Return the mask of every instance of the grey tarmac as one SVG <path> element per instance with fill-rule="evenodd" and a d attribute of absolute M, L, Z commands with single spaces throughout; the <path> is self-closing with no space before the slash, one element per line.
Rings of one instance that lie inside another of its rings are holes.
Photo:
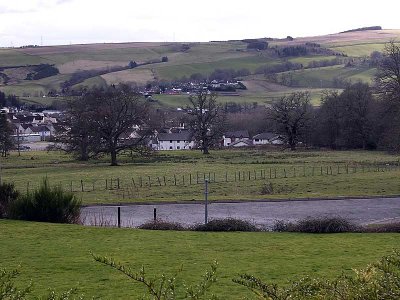
<path fill-rule="evenodd" d="M 400 198 L 371 198 L 367 199 L 314 200 L 265 201 L 225 203 L 213 202 L 208 204 L 208 213 L 209 219 L 232 218 L 247 220 L 263 228 L 270 228 L 277 220 L 294 221 L 308 217 L 333 216 L 340 216 L 358 224 L 366 224 L 383 223 L 400 221 Z M 204 222 L 204 215 L 205 207 L 203 203 L 180 203 L 178 204 L 155 204 L 125 205 L 121 206 L 121 226 L 126 227 L 136 227 L 152 219 L 155 207 L 158 219 L 181 223 L 186 226 Z M 117 206 L 88 206 L 83 208 L 81 213 L 83 224 L 88 225 L 102 225 L 115 226 L 117 222 Z"/>

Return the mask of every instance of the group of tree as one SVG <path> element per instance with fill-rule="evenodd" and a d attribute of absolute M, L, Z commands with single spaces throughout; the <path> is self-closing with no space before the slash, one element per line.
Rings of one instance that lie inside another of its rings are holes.
<path fill-rule="evenodd" d="M 21 101 L 14 95 L 7 95 L 6 97 L 6 94 L 0 91 L 0 108 L 3 107 L 13 107 L 20 108 L 22 105 Z"/>
<path fill-rule="evenodd" d="M 290 148 L 294 149 L 299 142 L 308 145 L 320 147 L 329 147 L 333 149 L 353 149 L 357 148 L 368 149 L 382 149 L 392 151 L 400 151 L 400 46 L 391 41 L 385 47 L 384 54 L 375 77 L 375 81 L 372 87 L 365 83 L 360 82 L 353 84 L 349 83 L 341 93 L 337 91 L 328 91 L 324 93 L 320 107 L 314 109 L 310 104 L 310 97 L 309 93 L 299 92 L 284 96 L 274 102 L 268 110 L 268 116 L 274 121 L 276 130 L 284 135 Z"/>
<path fill-rule="evenodd" d="M 53 65 L 49 64 L 42 64 L 34 66 L 32 72 L 28 73 L 26 77 L 26 80 L 37 80 L 48 77 L 53 76 L 59 74 L 59 72 L 58 68 Z"/>
<path fill-rule="evenodd" d="M 1 157 L 6 157 L 8 154 L 10 149 L 13 147 L 14 143 L 12 136 L 13 132 L 11 125 L 9 122 L 6 114 L 0 113 L 0 147 Z"/>
<path fill-rule="evenodd" d="M 105 88 L 96 88 L 89 90 L 81 96 L 71 99 L 68 104 L 64 125 L 57 136 L 57 143 L 60 148 L 68 152 L 74 153 L 79 160 L 85 160 L 105 154 L 110 155 L 111 165 L 117 165 L 117 155 L 122 151 L 130 150 L 133 151 L 140 151 L 142 145 L 149 134 L 150 130 L 146 125 L 149 109 L 147 103 L 142 99 L 140 95 L 131 90 L 128 86 L 120 85 L 122 86 L 112 86 Z M 134 133 L 134 137 L 128 136 Z"/>

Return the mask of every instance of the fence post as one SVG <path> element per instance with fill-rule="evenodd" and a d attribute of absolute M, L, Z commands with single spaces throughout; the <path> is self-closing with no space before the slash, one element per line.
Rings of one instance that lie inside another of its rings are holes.
<path fill-rule="evenodd" d="M 122 227 L 121 226 L 121 207 L 118 206 L 118 228 Z"/>
<path fill-rule="evenodd" d="M 108 181 L 109 180 L 105 179 L 106 189 L 107 191 L 108 187 Z M 71 191 L 72 189 L 72 180 L 71 182 Z"/>
<path fill-rule="evenodd" d="M 284 178 L 287 178 L 286 169 L 284 167 Z"/>
<path fill-rule="evenodd" d="M 190 172 L 189 177 L 189 182 L 191 186 L 192 184 L 192 176 Z"/>
<path fill-rule="evenodd" d="M 155 222 L 157 219 L 157 210 L 155 206 L 153 209 L 153 218 Z"/>
<path fill-rule="evenodd" d="M 174 174 L 174 183 L 175 187 L 177 183 L 176 177 L 176 174 Z"/>
<path fill-rule="evenodd" d="M 84 192 L 84 187 L 83 180 L 81 180 L 81 191 Z"/>
<path fill-rule="evenodd" d="M 206 178 L 205 183 L 205 193 L 204 191 L 205 199 L 205 224 L 209 223 L 208 222 L 208 181 Z"/>

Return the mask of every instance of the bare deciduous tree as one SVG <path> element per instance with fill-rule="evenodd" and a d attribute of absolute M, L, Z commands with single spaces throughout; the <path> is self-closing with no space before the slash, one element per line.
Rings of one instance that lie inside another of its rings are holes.
<path fill-rule="evenodd" d="M 125 86 L 121 87 L 110 87 L 106 89 L 94 89 L 87 92 L 81 97 L 74 99 L 70 102 L 64 131 L 58 136 L 58 142 L 62 144 L 63 149 L 77 154 L 78 158 L 82 160 L 86 160 L 93 156 L 104 154 L 110 155 L 112 166 L 118 165 L 117 158 L 118 153 L 125 150 L 135 150 L 142 147 L 144 141 L 151 131 L 143 130 L 143 126 L 148 119 L 148 107 L 146 103 L 142 101 L 140 95 L 132 92 Z"/>
<path fill-rule="evenodd" d="M 217 98 L 216 94 L 209 94 L 205 91 L 199 91 L 196 95 L 189 98 L 191 105 L 188 109 L 189 113 L 191 116 L 189 124 L 192 136 L 199 148 L 202 150 L 203 154 L 209 154 L 209 149 L 218 144 L 222 136 L 225 122 L 225 115 L 221 106 L 217 104 L 216 99 Z"/>
<path fill-rule="evenodd" d="M 305 135 L 310 120 L 312 108 L 310 104 L 310 94 L 307 92 L 296 92 L 282 97 L 271 105 L 270 112 L 270 117 L 275 121 L 278 131 L 285 136 L 286 141 L 291 150 L 295 150 L 298 143 Z"/>

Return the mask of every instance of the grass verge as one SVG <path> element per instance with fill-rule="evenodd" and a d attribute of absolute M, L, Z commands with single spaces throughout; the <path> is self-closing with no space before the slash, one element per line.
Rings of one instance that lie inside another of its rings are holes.
<path fill-rule="evenodd" d="M 201 274 L 216 259 L 219 264 L 217 284 L 213 287 L 213 291 L 225 299 L 240 299 L 249 294 L 246 288 L 233 284 L 231 279 L 240 273 L 251 273 L 269 282 L 283 283 L 309 274 L 331 278 L 355 268 L 360 268 L 399 247 L 399 234 L 342 234 L 318 235 L 291 233 L 270 233 L 260 232 L 250 233 L 238 232 L 232 233 L 169 231 L 158 231 L 106 228 L 81 227 L 83 226 L 0 220 L 1 241 L 0 246 L 0 266 L 11 269 L 20 265 L 21 276 L 19 277 L 22 285 L 33 279 L 36 291 L 45 291 L 49 286 L 61 291 L 76 286 L 87 296 L 99 296 L 106 299 L 132 299 L 143 294 L 143 287 L 130 281 L 123 275 L 93 261 L 90 250 L 99 255 L 107 255 L 137 270 L 144 264 L 147 274 L 173 273 L 183 265 L 181 276 L 189 283 L 197 282 Z"/>

